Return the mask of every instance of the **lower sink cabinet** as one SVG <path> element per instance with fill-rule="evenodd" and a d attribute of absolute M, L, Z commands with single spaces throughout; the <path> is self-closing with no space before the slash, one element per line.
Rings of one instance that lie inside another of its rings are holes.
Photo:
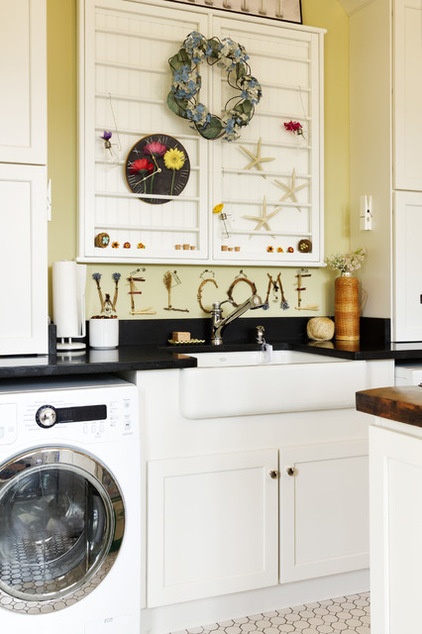
<path fill-rule="evenodd" d="M 368 568 L 369 564 L 369 528 L 367 519 L 369 511 L 368 472 L 368 440 L 357 440 L 288 447 L 280 450 L 280 582 L 290 582 Z"/>
<path fill-rule="evenodd" d="M 278 584 L 278 479 L 270 472 L 277 471 L 278 458 L 276 449 L 149 461 L 148 466 L 148 568 L 147 599 L 148 607 L 152 607 L 268 586 Z"/>
<path fill-rule="evenodd" d="M 147 606 L 153 607 L 258 588 L 356 570 L 368 567 L 368 487 L 367 440 L 355 440 L 271 449 L 148 461 L 148 489 Z"/>

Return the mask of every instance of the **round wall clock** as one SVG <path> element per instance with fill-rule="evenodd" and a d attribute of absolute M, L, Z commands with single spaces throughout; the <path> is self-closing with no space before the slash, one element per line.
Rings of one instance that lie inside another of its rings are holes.
<path fill-rule="evenodd" d="M 172 200 L 163 196 L 178 196 L 184 189 L 188 181 L 190 172 L 190 164 L 188 155 L 183 145 L 176 138 L 163 134 L 154 134 L 142 138 L 131 148 L 126 161 L 125 170 L 128 186 L 135 194 L 150 195 L 146 197 L 141 196 L 140 199 L 151 204 L 162 204 Z M 162 198 L 153 198 L 153 193 L 164 197 Z"/>

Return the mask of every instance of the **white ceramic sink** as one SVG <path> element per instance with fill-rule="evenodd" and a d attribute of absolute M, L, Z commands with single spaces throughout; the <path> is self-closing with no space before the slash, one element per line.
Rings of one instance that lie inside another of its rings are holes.
<path fill-rule="evenodd" d="M 194 353 L 190 355 L 197 359 L 198 367 L 181 369 L 179 385 L 180 406 L 181 412 L 185 417 L 193 419 L 245 416 L 300 411 L 349 408 L 355 408 L 355 392 L 368 386 L 368 367 L 365 361 L 348 360 L 289 350 L 272 351 L 271 360 L 259 351 L 215 352 Z"/>
<path fill-rule="evenodd" d="M 197 359 L 197 367 L 204 368 L 238 366 L 247 366 L 300 363 L 316 363 L 335 362 L 339 360 L 334 357 L 322 356 L 318 356 L 304 352 L 288 350 L 274 350 L 270 351 L 248 350 L 249 351 L 213 352 L 205 352 L 189 354 L 188 355 Z"/>

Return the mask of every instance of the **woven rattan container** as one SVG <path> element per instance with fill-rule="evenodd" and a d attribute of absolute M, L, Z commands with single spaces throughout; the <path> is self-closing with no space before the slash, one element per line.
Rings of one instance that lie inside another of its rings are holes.
<path fill-rule="evenodd" d="M 359 325 L 360 317 L 359 294 L 359 283 L 358 279 L 350 275 L 344 274 L 335 279 L 335 339 L 342 341 L 355 341 L 359 340 L 360 334 Z"/>

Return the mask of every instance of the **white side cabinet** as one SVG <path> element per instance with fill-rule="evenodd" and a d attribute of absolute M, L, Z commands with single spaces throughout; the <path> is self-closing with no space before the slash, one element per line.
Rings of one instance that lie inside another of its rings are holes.
<path fill-rule="evenodd" d="M 370 497 L 371 521 L 371 634 L 413 634 L 420 629 L 420 572 L 422 568 L 422 550 L 421 545 L 422 521 L 422 437 L 419 429 L 402 424 L 390 425 L 392 429 L 374 426 L 370 428 Z"/>
<path fill-rule="evenodd" d="M 422 91 L 416 78 L 422 74 L 422 6 L 419 0 L 370 0 L 350 15 L 351 132 L 351 227 L 353 244 L 356 248 L 364 246 L 368 249 L 368 261 L 359 275 L 367 295 L 364 316 L 392 318 L 392 340 L 397 341 L 422 340 L 421 300 L 422 278 L 418 273 L 422 267 L 422 252 L 416 238 L 420 232 L 420 204 L 416 197 L 422 193 L 422 127 L 419 114 L 422 107 Z M 372 196 L 372 231 L 361 231 L 359 222 L 361 198 L 364 194 Z"/>
<path fill-rule="evenodd" d="M 44 354 L 48 353 L 47 262 L 46 162 L 47 141 L 46 132 L 46 0 L 17 0 L 12 3 L 0 3 L 0 80 L 2 87 L 2 97 L 0 101 L 0 203 L 2 226 L 2 243 L 0 263 L 6 289 L 0 314 L 0 355 L 33 354 Z"/>
<path fill-rule="evenodd" d="M 422 264 L 420 236 L 422 235 L 422 191 L 396 191 L 393 198 L 394 220 L 393 224 L 395 237 L 394 244 L 394 281 L 395 327 L 395 338 L 400 341 L 417 341 L 421 339 L 422 329 L 422 286 L 420 272 Z"/>
<path fill-rule="evenodd" d="M 148 462 L 148 577 L 147 602 L 150 607 L 264 587 L 278 584 L 278 532 L 277 511 L 278 507 L 277 450 L 266 450 L 153 461 Z"/>

